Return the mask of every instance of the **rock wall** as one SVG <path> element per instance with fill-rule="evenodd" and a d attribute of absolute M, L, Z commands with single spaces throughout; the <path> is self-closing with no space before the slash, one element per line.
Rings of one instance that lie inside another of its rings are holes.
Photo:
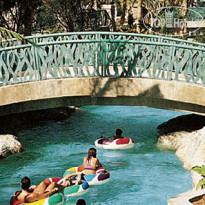
<path fill-rule="evenodd" d="M 183 132 L 176 132 L 171 134 L 165 135 L 160 136 L 158 140 L 157 146 L 166 148 L 176 150 L 176 154 L 179 158 L 182 163 L 183 163 L 183 167 L 186 169 L 191 170 L 192 167 L 203 164 L 205 161 L 205 127 L 197 131 L 190 132 L 181 131 Z"/>
<path fill-rule="evenodd" d="M 182 163 L 183 163 L 183 167 L 191 172 L 192 179 L 193 189 L 189 191 L 170 198 L 168 201 L 168 205 L 186 205 L 190 204 L 189 199 L 200 195 L 205 193 L 204 189 L 196 191 L 196 186 L 198 182 L 201 178 L 201 176 L 195 172 L 191 171 L 192 167 L 198 165 L 200 166 L 205 164 L 205 129 L 205 125 L 203 125 L 203 117 L 199 116 L 197 120 L 197 116 L 193 115 L 193 120 L 190 115 L 187 115 L 189 121 L 193 122 L 192 126 L 187 128 L 182 124 L 186 124 L 187 120 L 183 120 L 187 117 L 185 116 L 176 118 L 175 120 L 173 119 L 159 126 L 158 132 L 165 133 L 158 138 L 157 146 L 160 147 L 169 149 L 176 150 L 176 154 L 179 158 Z M 193 131 L 195 126 L 196 129 L 203 126 L 204 127 L 196 131 Z M 182 121 L 178 121 L 181 117 Z M 190 132 L 186 131 L 188 130 L 193 130 Z M 182 125 L 180 129 L 180 124 Z M 174 130 L 174 132 L 171 131 Z M 193 121 L 194 118 L 194 122 Z"/>
<path fill-rule="evenodd" d="M 172 133 L 185 131 L 186 132 L 190 132 L 195 131 L 201 129 L 205 126 L 205 116 L 198 115 L 194 114 L 187 114 L 189 115 L 184 115 L 168 120 L 168 121 L 161 124 L 157 127 L 157 131 L 159 135 L 166 135 Z"/>

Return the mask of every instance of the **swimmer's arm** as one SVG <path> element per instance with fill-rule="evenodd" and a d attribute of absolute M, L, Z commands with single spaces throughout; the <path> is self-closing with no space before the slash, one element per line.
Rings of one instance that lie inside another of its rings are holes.
<path fill-rule="evenodd" d="M 84 157 L 83 163 L 82 166 L 84 167 L 86 165 L 87 157 Z"/>
<path fill-rule="evenodd" d="M 32 185 L 32 187 L 31 185 L 28 191 L 30 192 L 33 192 L 36 188 L 37 186 L 36 185 Z"/>
<path fill-rule="evenodd" d="M 108 138 L 111 140 L 115 140 L 115 136 L 112 136 Z"/>
<path fill-rule="evenodd" d="M 102 167 L 102 165 L 97 158 L 97 163 L 98 167 Z"/>

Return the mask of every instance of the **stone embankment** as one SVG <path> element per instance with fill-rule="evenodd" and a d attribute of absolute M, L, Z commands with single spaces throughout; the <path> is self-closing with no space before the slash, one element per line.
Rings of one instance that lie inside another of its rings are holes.
<path fill-rule="evenodd" d="M 158 126 L 158 132 L 160 136 L 158 140 L 157 146 L 169 149 L 176 150 L 176 154 L 179 158 L 182 163 L 183 163 L 183 167 L 191 172 L 192 179 L 193 189 L 189 191 L 170 198 L 168 201 L 168 205 L 190 205 L 189 199 L 200 195 L 205 194 L 205 191 L 201 190 L 196 191 L 196 186 L 198 182 L 201 178 L 201 176 L 195 172 L 191 171 L 192 167 L 197 165 L 202 166 L 200 165 L 205 165 L 205 116 L 189 115 L 184 115 L 171 120 Z"/>
<path fill-rule="evenodd" d="M 43 121 L 56 120 L 62 120 L 68 117 L 74 112 L 79 109 L 78 108 L 72 107 L 64 107 L 66 108 L 62 108 L 48 109 L 39 111 L 35 111 L 23 113 L 0 117 L 0 158 L 2 158 L 6 157 L 10 154 L 17 152 L 19 152 L 23 150 L 23 148 L 17 137 L 19 132 L 23 129 L 25 129 L 29 127 L 36 126 Z M 9 133 L 10 135 L 7 134 Z"/>

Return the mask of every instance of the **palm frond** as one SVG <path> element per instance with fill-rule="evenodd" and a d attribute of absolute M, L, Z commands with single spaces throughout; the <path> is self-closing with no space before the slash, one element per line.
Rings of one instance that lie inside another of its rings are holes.
<path fill-rule="evenodd" d="M 8 43 L 8 41 L 15 43 L 13 42 L 17 41 L 20 42 L 21 45 L 24 41 L 25 42 L 29 43 L 35 46 L 37 46 L 37 44 L 33 41 L 24 37 L 24 36 L 20 34 L 13 31 L 7 29 L 3 27 L 0 27 L 0 46 L 3 47 L 4 47 L 4 45 Z"/>
<path fill-rule="evenodd" d="M 201 186 L 203 190 L 204 188 L 205 182 L 205 178 L 201 179 L 198 183 L 196 187 L 196 190 L 198 190 Z"/>
<path fill-rule="evenodd" d="M 198 166 L 193 167 L 192 170 L 204 176 L 205 176 L 205 166 L 203 165 L 202 167 Z"/>

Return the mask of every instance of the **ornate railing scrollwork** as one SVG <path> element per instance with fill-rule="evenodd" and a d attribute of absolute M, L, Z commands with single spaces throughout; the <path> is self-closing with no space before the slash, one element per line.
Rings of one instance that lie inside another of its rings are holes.
<path fill-rule="evenodd" d="M 65 33 L 30 37 L 38 46 L 31 45 L 26 43 L 21 45 L 16 44 L 12 46 L 6 43 L 4 47 L 0 47 L 0 81 L 1 85 L 5 85 L 32 81 L 36 81 L 53 78 L 64 78 L 94 76 L 105 76 L 128 77 L 148 78 L 168 80 L 185 81 L 189 83 L 193 83 L 205 85 L 205 45 L 203 44 L 177 39 L 149 35 L 105 32 L 86 32 L 82 33 Z"/>

